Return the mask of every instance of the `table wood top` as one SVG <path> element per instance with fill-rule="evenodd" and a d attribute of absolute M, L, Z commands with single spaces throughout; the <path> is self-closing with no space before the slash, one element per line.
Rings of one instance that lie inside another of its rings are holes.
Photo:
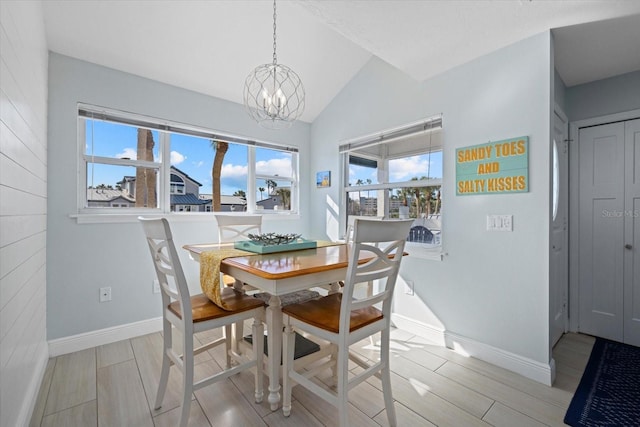
<path fill-rule="evenodd" d="M 266 254 L 249 254 L 241 256 L 226 258 L 221 263 L 221 272 L 228 272 L 228 267 L 234 267 L 265 279 L 274 280 L 282 279 L 348 267 L 348 248 L 346 244 L 336 244 L 338 245 L 316 248 Z M 230 248 L 230 245 L 220 245 L 216 244 L 210 245 L 185 245 L 184 248 L 195 255 L 220 248 Z M 365 262 L 372 257 L 364 257 L 361 262 Z"/>
<path fill-rule="evenodd" d="M 271 280 L 277 280 L 340 269 L 347 269 L 349 261 L 349 245 L 343 243 L 315 248 L 265 254 L 249 253 L 245 255 L 226 258 L 222 260 L 220 269 L 221 273 L 230 273 L 229 268 L 236 268 L 261 278 Z M 196 244 L 182 246 L 197 258 L 205 251 L 214 251 L 218 249 L 228 249 L 233 248 L 233 244 Z M 360 254 L 358 263 L 362 264 L 372 259 L 374 255 L 363 250 Z M 404 252 L 403 257 L 409 254 Z"/>

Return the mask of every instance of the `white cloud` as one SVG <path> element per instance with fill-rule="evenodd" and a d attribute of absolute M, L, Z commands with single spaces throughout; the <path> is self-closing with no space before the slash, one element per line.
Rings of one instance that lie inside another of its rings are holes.
<path fill-rule="evenodd" d="M 191 163 L 197 168 L 199 168 L 204 165 L 204 161 L 200 160 L 202 161 L 194 162 Z"/>
<path fill-rule="evenodd" d="M 125 148 L 122 153 L 116 154 L 115 158 L 127 158 L 132 160 L 136 160 L 137 158 L 137 151 L 133 148 Z"/>
<path fill-rule="evenodd" d="M 256 164 L 256 171 L 258 174 L 275 175 L 286 177 L 291 177 L 291 158 L 277 158 L 275 159 L 271 159 L 267 161 L 258 161 Z"/>
<path fill-rule="evenodd" d="M 389 162 L 390 176 L 392 181 L 400 181 L 407 180 L 414 177 L 426 176 L 428 168 L 428 160 L 422 156 L 414 156 L 395 160 Z"/>
<path fill-rule="evenodd" d="M 222 178 L 229 178 L 246 177 L 248 173 L 248 169 L 247 166 L 236 165 L 230 164 L 224 164 L 222 168 L 221 175 Z"/>
<path fill-rule="evenodd" d="M 170 161 L 171 165 L 177 165 L 183 162 L 187 157 L 180 153 L 176 151 L 171 151 L 170 156 Z"/>

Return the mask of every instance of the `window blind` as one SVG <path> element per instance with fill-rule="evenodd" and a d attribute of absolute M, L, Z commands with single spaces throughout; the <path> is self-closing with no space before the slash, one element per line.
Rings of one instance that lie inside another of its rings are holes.
<path fill-rule="evenodd" d="M 165 120 L 147 117 L 133 113 L 123 112 L 98 107 L 79 104 L 78 109 L 78 116 L 95 120 L 114 122 L 140 128 L 183 134 L 208 139 L 253 146 L 289 152 L 299 152 L 298 148 L 289 146 L 279 145 L 262 141 L 252 140 L 236 136 L 214 132 L 207 129 Z"/>

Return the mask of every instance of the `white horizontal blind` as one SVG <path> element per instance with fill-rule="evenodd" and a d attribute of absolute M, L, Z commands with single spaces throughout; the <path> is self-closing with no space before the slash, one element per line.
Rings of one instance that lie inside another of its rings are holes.
<path fill-rule="evenodd" d="M 206 129 L 194 126 L 170 121 L 162 119 L 147 117 L 133 113 L 116 111 L 110 109 L 82 104 L 78 104 L 78 116 L 90 119 L 104 121 L 115 122 L 128 125 L 135 127 L 183 134 L 202 138 L 234 143 L 290 152 L 298 152 L 298 148 L 289 146 L 279 145 L 262 141 L 258 141 L 231 135 L 216 132 Z"/>
<path fill-rule="evenodd" d="M 408 124 L 401 127 L 386 130 L 349 140 L 339 146 L 339 152 L 342 153 L 369 148 L 381 144 L 388 144 L 392 153 L 399 155 L 405 151 L 399 145 L 394 151 L 392 142 L 400 144 L 404 141 L 414 136 L 429 132 L 433 132 L 442 129 L 442 115 L 438 115 Z M 439 146 L 441 144 L 438 139 Z M 434 144 L 432 148 L 436 148 Z M 407 144 L 413 146 L 413 144 Z"/>

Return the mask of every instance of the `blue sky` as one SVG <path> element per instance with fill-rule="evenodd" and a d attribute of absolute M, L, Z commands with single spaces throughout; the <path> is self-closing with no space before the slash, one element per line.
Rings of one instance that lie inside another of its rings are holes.
<path fill-rule="evenodd" d="M 430 155 L 412 156 L 389 161 L 389 182 L 401 182 L 410 180 L 414 177 L 420 178 L 426 176 L 433 178 L 442 178 L 442 152 L 435 152 Z M 349 172 L 349 181 L 351 185 L 356 185 L 358 179 L 362 180 L 364 184 L 368 184 L 367 179 L 371 179 L 371 184 L 377 183 L 377 169 L 354 165 L 350 165 Z"/>
<path fill-rule="evenodd" d="M 210 140 L 179 134 L 171 134 L 170 163 L 187 174 L 202 185 L 199 193 L 211 195 L 211 171 L 215 152 L 211 146 Z M 104 157 L 137 159 L 137 128 L 100 121 L 87 121 L 86 130 L 86 153 Z M 222 193 L 229 196 L 238 190 L 247 191 L 247 146 L 236 144 L 229 144 L 229 149 L 226 154 L 222 174 Z M 258 173 L 287 177 L 291 176 L 291 153 L 261 148 L 256 148 L 256 169 Z M 118 166 L 108 166 L 96 165 L 93 169 L 93 178 L 89 170 L 88 184 L 95 186 L 102 184 L 115 186 L 126 175 L 135 175 L 135 168 Z M 152 131 L 154 142 L 154 158 L 159 159 L 159 131 Z M 257 186 L 266 187 L 263 180 L 259 180 Z"/>
<path fill-rule="evenodd" d="M 202 185 L 200 194 L 211 194 L 211 170 L 215 152 L 211 147 L 210 140 L 179 134 L 171 134 L 171 164 L 187 174 Z M 86 120 L 86 154 L 107 157 L 136 159 L 137 128 L 107 122 Z M 390 165 L 390 182 L 398 182 L 421 176 L 442 177 L 442 152 L 430 155 L 414 156 L 392 161 Z M 222 174 L 222 193 L 229 196 L 238 190 L 247 191 L 247 146 L 231 143 L 225 157 Z M 282 176 L 291 176 L 291 154 L 262 148 L 256 148 L 256 169 L 258 173 Z M 88 184 L 95 186 L 102 184 L 115 186 L 125 175 L 135 175 L 135 168 L 129 167 L 96 165 L 88 171 Z M 375 169 L 351 165 L 349 182 L 355 184 L 360 178 L 365 184 L 369 178 L 372 183 L 376 183 L 377 178 Z M 154 151 L 154 158 L 159 158 L 159 131 L 151 131 L 155 142 Z M 263 180 L 258 180 L 256 187 L 266 187 Z M 334 176 L 332 186 L 340 181 Z M 258 191 L 257 198 L 262 199 Z"/>

